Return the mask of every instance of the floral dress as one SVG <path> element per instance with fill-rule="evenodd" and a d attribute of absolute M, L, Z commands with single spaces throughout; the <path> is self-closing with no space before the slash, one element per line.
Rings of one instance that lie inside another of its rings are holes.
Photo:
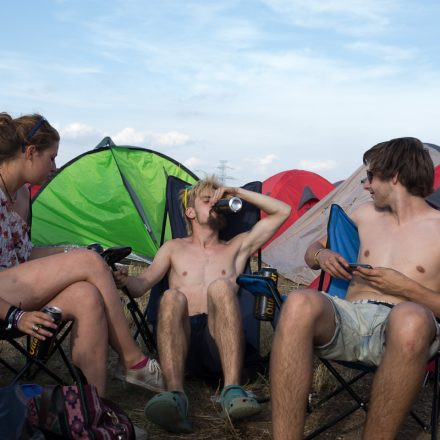
<path fill-rule="evenodd" d="M 29 228 L 25 221 L 21 218 L 19 214 L 14 211 L 10 203 L 0 188 L 0 270 L 10 267 L 15 266 L 28 260 L 32 249 L 32 244 L 29 238 Z"/>

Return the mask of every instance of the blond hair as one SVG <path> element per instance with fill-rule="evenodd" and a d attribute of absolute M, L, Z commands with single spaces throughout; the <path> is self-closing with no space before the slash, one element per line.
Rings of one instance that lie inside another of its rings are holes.
<path fill-rule="evenodd" d="M 218 179 L 213 175 L 198 181 L 195 185 L 189 186 L 179 192 L 179 197 L 181 204 L 182 213 L 185 220 L 188 235 L 192 235 L 192 227 L 190 219 L 187 217 L 185 212 L 187 208 L 195 206 L 195 201 L 198 196 L 199 198 L 201 194 L 207 190 L 216 190 L 222 186 Z"/>

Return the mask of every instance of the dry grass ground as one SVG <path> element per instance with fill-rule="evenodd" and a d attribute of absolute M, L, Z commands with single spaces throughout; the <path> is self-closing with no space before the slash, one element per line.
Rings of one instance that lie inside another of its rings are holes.
<path fill-rule="evenodd" d="M 194 431 L 191 435 L 177 435 L 168 433 L 148 422 L 143 415 L 143 409 L 146 402 L 152 397 L 152 393 L 138 387 L 122 383 L 111 378 L 111 366 L 116 360 L 115 354 L 111 352 L 109 363 L 108 398 L 116 402 L 127 411 L 134 423 L 144 428 L 148 433 L 151 440 L 171 439 L 175 438 L 221 440 L 233 439 L 242 440 L 249 439 L 262 440 L 271 439 L 271 402 L 264 403 L 261 414 L 251 419 L 233 424 L 220 418 L 220 408 L 215 401 L 220 391 L 200 381 L 192 380 L 187 381 L 186 390 L 190 402 Z M 340 439 L 353 440 L 361 438 L 361 431 L 365 416 L 361 410 L 355 413 L 319 437 L 323 439 Z M 306 431 L 310 432 L 334 414 L 336 410 L 350 406 L 351 402 L 345 393 L 341 393 L 332 404 L 319 408 L 307 417 Z M 330 390 L 334 389 L 337 382 L 316 362 L 312 391 L 312 405 Z M 412 419 L 408 418 L 398 438 L 403 439 L 429 439 L 429 435 L 422 432 L 420 428 Z M 427 418 L 430 413 L 431 384 L 428 388 L 422 390 L 416 404 L 417 412 Z M 269 396 L 268 376 L 259 376 L 256 381 L 246 384 L 247 388 L 253 391 L 259 396 Z M 262 331 L 262 343 L 263 351 L 269 351 L 273 333 L 269 324 L 263 322 Z M 5 346 L 4 342 L 0 342 L 0 356 L 7 356 L 18 365 L 22 361 Z M 281 277 L 279 285 L 282 294 L 300 287 Z M 361 392 L 368 392 L 372 378 L 367 377 L 361 380 L 357 388 Z M 12 376 L 0 365 L 0 385 L 6 385 Z M 33 381 L 41 383 L 47 382 L 47 378 L 42 373 Z M 138 265 L 134 265 L 129 268 L 132 273 L 136 273 L 143 269 Z M 50 364 L 57 369 L 59 360 L 53 359 Z M 140 300 L 142 308 L 148 298 L 144 298 Z"/>

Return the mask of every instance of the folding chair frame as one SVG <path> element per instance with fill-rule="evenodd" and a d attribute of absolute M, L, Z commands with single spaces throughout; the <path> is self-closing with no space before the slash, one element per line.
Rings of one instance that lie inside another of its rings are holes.
<path fill-rule="evenodd" d="M 15 375 L 11 383 L 15 383 L 20 381 L 25 378 L 28 380 L 33 378 L 41 369 L 50 377 L 60 384 L 64 384 L 67 382 L 46 365 L 48 361 L 44 361 L 34 358 L 16 339 L 23 337 L 27 337 L 27 347 L 29 347 L 30 336 L 18 333 L 12 336 L 4 335 L 0 336 L 0 341 L 4 341 L 11 345 L 16 350 L 22 354 L 25 359 L 25 364 L 18 370 L 5 360 L 0 357 L 0 363 Z M 49 360 L 55 352 L 58 351 L 74 382 L 77 378 L 74 367 L 63 349 L 62 344 L 65 339 L 70 332 L 73 324 L 72 322 L 64 322 L 57 333 L 59 337 L 55 339 L 54 343 L 48 355 Z"/>

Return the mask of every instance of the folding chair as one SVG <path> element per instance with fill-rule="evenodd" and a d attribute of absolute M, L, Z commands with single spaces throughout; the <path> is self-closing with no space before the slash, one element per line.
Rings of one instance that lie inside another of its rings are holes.
<path fill-rule="evenodd" d="M 60 384 L 66 384 L 66 381 L 59 376 L 54 370 L 48 367 L 48 363 L 56 351 L 59 353 L 71 377 L 75 381 L 77 376 L 75 372 L 75 368 L 67 356 L 62 346 L 63 341 L 69 333 L 73 324 L 72 322 L 63 322 L 60 327 L 53 345 L 45 361 L 34 358 L 29 352 L 30 340 L 29 336 L 17 330 L 12 330 L 0 331 L 0 341 L 6 342 L 13 348 L 15 353 L 19 353 L 24 359 L 24 364 L 18 369 L 3 357 L 0 357 L 0 364 L 13 373 L 13 377 L 10 383 L 16 383 L 24 379 L 28 380 L 33 378 L 42 369 L 47 375 Z M 26 337 L 26 347 L 16 340 Z"/>
<path fill-rule="evenodd" d="M 368 399 L 362 397 L 353 389 L 352 385 L 368 373 L 374 373 L 376 368 L 360 363 L 340 361 L 336 362 L 320 359 L 320 360 L 336 379 L 340 385 L 337 389 L 324 397 L 314 405 L 316 409 L 343 391 L 347 391 L 355 403 L 349 408 L 339 414 L 304 438 L 311 439 L 322 433 L 360 408 L 367 412 Z M 330 212 L 327 231 L 327 248 L 335 251 L 342 255 L 348 261 L 357 261 L 359 248 L 359 240 L 357 227 L 338 205 L 332 205 Z M 274 283 L 270 280 L 257 275 L 240 275 L 237 280 L 238 284 L 244 286 L 254 294 L 258 293 L 274 298 L 278 309 L 281 308 L 283 299 L 278 292 Z M 431 439 L 437 439 L 437 435 L 439 408 L 439 354 L 434 357 L 434 381 L 432 402 L 431 419 L 426 424 L 413 410 L 410 414 L 422 428 L 425 432 L 431 430 Z M 349 285 L 348 281 L 334 278 L 330 278 L 329 284 L 326 290 L 328 294 L 339 297 L 344 298 Z M 359 371 L 355 377 L 347 380 L 335 368 L 334 363 Z M 321 290 L 325 280 L 325 275 L 322 270 L 320 278 L 319 290 Z"/>
<path fill-rule="evenodd" d="M 253 317 L 253 295 L 245 289 L 240 289 L 238 293 L 246 343 L 245 366 L 253 363 L 265 362 L 260 358 L 260 322 Z M 187 236 L 186 225 L 181 211 L 179 195 L 180 190 L 186 188 L 188 183 L 169 175 L 167 182 L 166 213 L 164 219 L 163 231 L 169 225 L 173 239 Z M 140 336 L 151 341 L 151 330 L 156 327 L 160 298 L 164 291 L 168 289 L 168 281 L 166 277 L 160 283 L 152 288 L 146 310 L 141 312 L 135 300 L 129 298 L 129 310 L 134 308 L 137 317 L 134 321 L 137 328 L 135 337 Z M 243 200 L 243 206 L 240 212 L 233 214 L 227 214 L 227 227 L 219 233 L 221 239 L 228 240 L 238 234 L 249 230 L 260 218 L 260 210 Z M 257 192 L 261 192 L 261 182 L 252 182 L 242 187 Z M 261 255 L 259 251 L 258 258 L 258 267 L 261 267 Z M 246 271 L 250 273 L 250 265 L 248 261 Z M 163 233 L 161 239 L 162 245 L 164 237 Z M 148 333 L 143 333 L 147 327 Z"/>

